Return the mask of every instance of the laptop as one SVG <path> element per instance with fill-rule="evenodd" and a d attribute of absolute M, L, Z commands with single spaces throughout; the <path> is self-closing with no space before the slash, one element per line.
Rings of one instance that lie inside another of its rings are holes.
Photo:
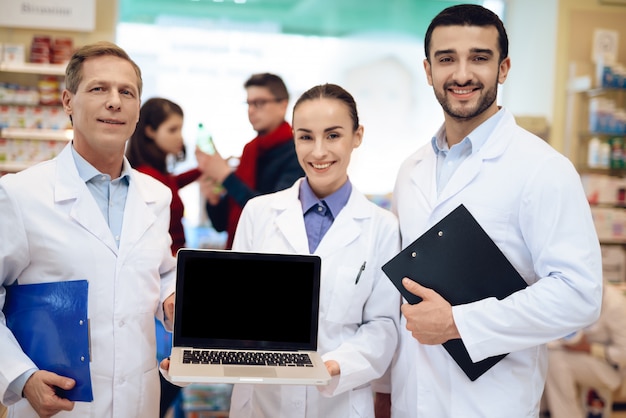
<path fill-rule="evenodd" d="M 314 255 L 239 252 L 228 250 L 182 249 L 177 252 L 177 274 L 175 316 L 169 374 L 175 383 L 231 383 L 325 385 L 329 383 L 330 376 L 317 350 L 321 258 Z"/>

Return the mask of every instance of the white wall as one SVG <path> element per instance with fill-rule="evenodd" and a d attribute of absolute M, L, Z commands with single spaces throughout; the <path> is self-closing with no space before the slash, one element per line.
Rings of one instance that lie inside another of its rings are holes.
<path fill-rule="evenodd" d="M 509 39 L 509 53 L 512 63 L 511 71 L 502 91 L 500 103 L 517 115 L 524 115 L 543 116 L 552 122 L 554 81 L 555 74 L 558 8 L 558 0 L 506 0 L 505 13 L 504 19 Z"/>

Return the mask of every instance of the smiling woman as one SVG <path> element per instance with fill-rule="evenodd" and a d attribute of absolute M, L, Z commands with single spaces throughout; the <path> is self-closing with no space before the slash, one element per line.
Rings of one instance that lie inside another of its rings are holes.
<path fill-rule="evenodd" d="M 230 414 L 232 418 L 256 416 L 274 417 L 283 416 L 316 417 L 321 412 L 329 417 L 373 416 L 373 392 L 369 382 L 383 375 L 393 355 L 397 334 L 397 319 L 400 306 L 400 296 L 379 268 L 399 250 L 399 232 L 396 219 L 391 213 L 369 201 L 352 185 L 347 172 L 352 153 L 362 143 L 363 133 L 355 101 L 351 94 L 336 84 L 322 84 L 306 90 L 295 103 L 292 116 L 297 158 L 306 175 L 287 189 L 253 198 L 244 206 L 233 244 L 233 250 L 286 253 L 317 254 L 322 258 L 321 278 L 326 290 L 320 296 L 320 308 L 318 349 L 332 378 L 328 386 L 314 390 L 295 385 L 250 385 L 236 384 L 233 389 Z M 282 402 L 281 399 L 298 399 L 300 402 Z"/>

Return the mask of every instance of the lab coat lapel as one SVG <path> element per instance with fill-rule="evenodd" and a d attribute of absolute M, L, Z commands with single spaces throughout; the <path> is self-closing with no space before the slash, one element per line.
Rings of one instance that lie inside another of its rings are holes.
<path fill-rule="evenodd" d="M 443 202 L 452 197 L 465 188 L 469 183 L 473 181 L 480 171 L 480 168 L 483 162 L 483 158 L 480 152 L 471 155 L 459 166 L 443 189 L 439 199 L 439 203 Z"/>
<path fill-rule="evenodd" d="M 410 173 L 410 177 L 414 187 L 418 194 L 417 201 L 424 202 L 428 202 L 430 210 L 437 200 L 436 173 L 436 157 L 431 148 L 425 148 L 423 154 L 416 156 L 415 165 Z"/>
<path fill-rule="evenodd" d="M 357 193 L 353 190 L 348 202 L 338 215 L 328 231 L 321 241 L 315 253 L 322 257 L 330 255 L 339 248 L 344 248 L 359 237 L 361 229 L 356 219 L 367 217 L 369 216 L 364 196 Z"/>
<path fill-rule="evenodd" d="M 134 170 L 131 174 L 128 193 L 125 206 L 120 245 L 121 253 L 126 254 L 131 253 L 130 249 L 134 247 L 151 225 L 155 222 L 157 218 L 154 212 L 149 206 L 155 202 L 158 196 L 151 192 L 151 189 Z"/>
<path fill-rule="evenodd" d="M 276 226 L 287 242 L 296 253 L 309 253 L 308 241 L 304 224 L 301 204 L 298 198 L 299 191 L 299 187 L 301 180 L 299 180 L 286 191 L 286 193 L 280 194 L 280 198 L 274 200 L 272 208 L 277 214 L 275 222 Z"/>
<path fill-rule="evenodd" d="M 457 194 L 473 181 L 480 172 L 484 161 L 490 159 L 497 158 L 503 153 L 510 143 L 512 138 L 512 127 L 515 123 L 513 116 L 505 109 L 505 113 L 480 150 L 471 154 L 458 168 L 442 191 L 438 204 L 441 203 Z"/>
<path fill-rule="evenodd" d="M 95 236 L 116 254 L 118 250 L 109 227 L 101 213 L 100 209 L 88 188 L 79 175 L 71 152 L 71 145 L 67 145 L 57 158 L 57 167 L 55 183 L 55 205 L 59 206 L 64 205 L 71 205 L 68 215 L 84 228 Z"/>

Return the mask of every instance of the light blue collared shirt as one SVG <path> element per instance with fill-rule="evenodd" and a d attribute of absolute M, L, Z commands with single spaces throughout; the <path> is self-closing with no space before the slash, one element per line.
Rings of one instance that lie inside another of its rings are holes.
<path fill-rule="evenodd" d="M 348 201 L 352 190 L 352 186 L 349 179 L 334 193 L 321 200 L 315 195 L 310 186 L 306 177 L 301 183 L 299 193 L 299 198 L 301 202 L 309 246 L 310 253 L 313 254 L 324 236 L 341 210 L 344 208 Z"/>
<path fill-rule="evenodd" d="M 431 143 L 434 151 L 437 156 L 436 175 L 437 192 L 439 196 L 454 173 L 464 160 L 473 153 L 478 152 L 487 140 L 492 131 L 502 118 L 504 114 L 500 109 L 496 114 L 489 118 L 475 129 L 466 137 L 460 142 L 449 148 L 445 134 L 445 130 L 441 129 L 436 136 L 432 138 Z"/>
<path fill-rule="evenodd" d="M 112 180 L 108 174 L 104 174 L 100 172 L 81 156 L 77 153 L 72 145 L 72 152 L 79 175 L 86 184 L 97 203 L 105 220 L 109 226 L 118 247 L 120 242 L 124 211 L 130 179 L 130 167 L 125 159 L 123 165 L 121 174 L 119 178 Z"/>

